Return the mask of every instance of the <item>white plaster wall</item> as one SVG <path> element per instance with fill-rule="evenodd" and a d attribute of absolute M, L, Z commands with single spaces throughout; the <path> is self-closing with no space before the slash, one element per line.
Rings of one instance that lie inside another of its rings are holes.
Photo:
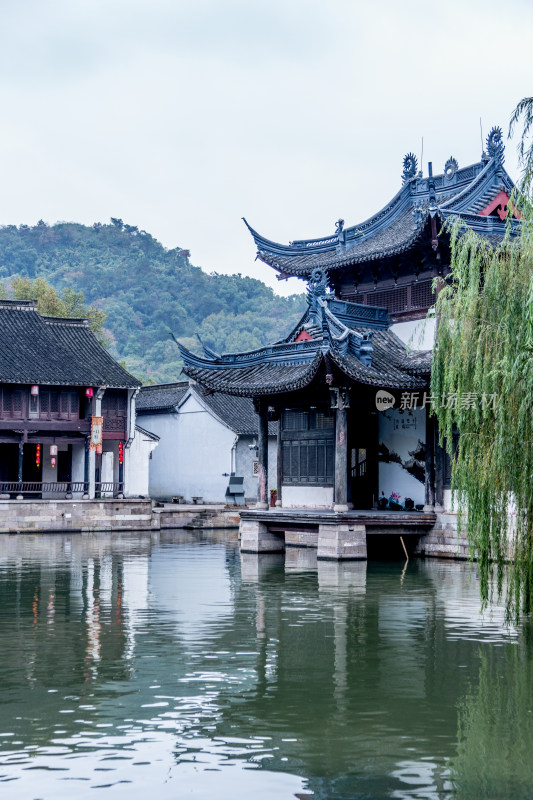
<path fill-rule="evenodd" d="M 436 323 L 435 317 L 428 320 L 417 320 L 401 322 L 391 325 L 390 330 L 398 336 L 412 350 L 428 350 L 433 349 Z"/>
<path fill-rule="evenodd" d="M 225 492 L 229 478 L 222 474 L 231 472 L 231 449 L 236 437 L 235 433 L 209 414 L 194 396 L 190 395 L 180 408 L 179 413 L 144 415 L 139 416 L 140 424 L 158 435 L 161 439 L 150 463 L 149 486 L 151 498 L 168 499 L 176 495 L 183 495 L 188 502 L 194 496 L 202 496 L 205 502 L 225 502 Z"/>
<path fill-rule="evenodd" d="M 101 458 L 101 482 L 113 482 L 114 478 L 114 454 L 112 450 L 103 450 Z M 114 492 L 110 492 L 102 492 L 102 497 L 108 496 L 112 497 Z"/>
<path fill-rule="evenodd" d="M 333 487 L 305 486 L 290 486 L 282 485 L 282 507 L 287 508 L 332 508 L 333 504 Z"/>
<path fill-rule="evenodd" d="M 236 448 L 236 461 L 235 468 L 236 476 L 244 476 L 244 483 L 245 499 L 250 502 L 255 502 L 257 497 L 257 476 L 253 475 L 253 463 L 257 458 L 255 449 L 250 450 L 250 446 L 254 440 L 257 441 L 257 436 L 240 436 Z M 277 484 L 277 436 L 269 436 L 268 449 L 268 489 L 276 488 Z"/>
<path fill-rule="evenodd" d="M 192 394 L 180 407 L 176 423 L 176 436 L 178 445 L 175 456 L 175 466 L 177 493 L 182 494 L 188 500 L 195 496 L 201 496 L 205 502 L 225 502 L 225 492 L 229 478 L 223 474 L 231 472 L 231 451 L 236 434 L 207 412 Z"/>
<path fill-rule="evenodd" d="M 388 449 L 398 454 L 403 461 L 407 461 L 410 457 L 409 452 L 415 450 L 419 440 L 425 443 L 425 409 L 413 410 L 410 415 L 408 411 L 401 413 L 399 409 L 392 409 L 378 413 L 379 444 L 384 443 Z M 379 461 L 379 495 L 388 498 L 393 491 L 401 495 L 400 502 L 403 503 L 406 497 L 412 498 L 415 504 L 423 504 L 425 497 L 425 488 L 424 483 L 418 480 L 408 472 L 398 463 L 392 462 L 386 463 Z M 416 427 L 406 427 L 404 427 L 414 421 Z"/>
<path fill-rule="evenodd" d="M 170 499 L 172 496 L 183 493 L 178 490 L 176 468 L 176 454 L 178 446 L 177 435 L 177 412 L 159 414 L 139 414 L 138 421 L 140 425 L 161 438 L 149 462 L 149 481 L 148 496 L 157 499 Z"/>
<path fill-rule="evenodd" d="M 50 444 L 43 444 L 42 449 L 42 482 L 48 482 L 57 483 L 57 457 L 56 459 L 56 467 L 51 467 Z M 64 495 L 59 495 L 55 492 L 42 492 L 42 498 L 45 499 L 64 497 Z M 68 450 L 68 444 L 58 444 L 58 452 Z"/>
<path fill-rule="evenodd" d="M 124 491 L 125 497 L 149 497 L 149 471 L 151 462 L 150 455 L 158 445 L 157 441 L 150 438 L 136 430 L 134 438 L 129 448 L 124 448 Z"/>
<path fill-rule="evenodd" d="M 72 447 L 72 482 L 83 482 L 85 473 L 85 443 L 81 444 L 74 444 Z M 81 498 L 84 492 L 73 492 L 73 498 Z"/>

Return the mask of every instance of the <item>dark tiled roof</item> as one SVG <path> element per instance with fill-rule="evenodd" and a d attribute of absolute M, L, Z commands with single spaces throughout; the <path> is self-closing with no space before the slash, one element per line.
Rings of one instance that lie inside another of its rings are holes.
<path fill-rule="evenodd" d="M 142 387 L 136 401 L 136 408 L 137 412 L 161 411 L 171 409 L 177 406 L 183 398 L 189 386 L 188 380 L 174 383 Z"/>
<path fill-rule="evenodd" d="M 414 216 L 411 207 L 386 228 L 344 252 L 337 253 L 335 249 L 329 252 L 309 253 L 290 255 L 281 255 L 258 249 L 258 257 L 263 261 L 281 272 L 286 272 L 291 274 L 307 276 L 312 269 L 319 268 L 326 270 L 336 269 L 348 265 L 370 261 L 396 255 L 409 249 L 422 234 L 426 226 L 426 220 L 425 216 L 417 220 Z"/>
<path fill-rule="evenodd" d="M 245 397 L 236 395 L 232 396 L 218 392 L 213 393 L 209 387 L 198 384 L 190 387 L 197 393 L 204 405 L 222 422 L 239 435 L 256 435 L 258 428 L 258 420 L 251 397 Z M 177 383 L 143 387 L 137 398 L 136 408 L 140 415 L 156 412 L 172 411 L 182 402 L 190 386 L 189 381 Z M 269 422 L 269 435 L 275 435 L 277 430 L 277 423 Z"/>
<path fill-rule="evenodd" d="M 406 345 L 389 329 L 386 310 L 339 300 L 326 293 L 320 285 L 309 289 L 307 312 L 289 338 L 279 343 L 248 352 L 222 355 L 216 358 L 199 358 L 178 343 L 185 364 L 183 372 L 212 391 L 248 397 L 285 393 L 301 389 L 311 384 L 320 370 L 331 373 L 328 359 L 348 378 L 360 384 L 394 389 L 422 388 L 427 385 L 427 376 L 431 366 L 431 352 L 407 351 Z M 296 341 L 299 329 L 308 330 L 310 325 L 313 333 L 304 341 Z"/>
<path fill-rule="evenodd" d="M 160 441 L 160 437 L 156 434 L 145 429 L 139 425 L 135 424 L 135 430 L 144 435 L 156 441 Z"/>
<path fill-rule="evenodd" d="M 265 363 L 250 367 L 230 367 L 222 369 L 198 368 L 187 364 L 182 371 L 204 386 L 219 392 L 235 395 L 251 397 L 295 390 L 306 387 L 313 380 L 322 362 L 322 354 L 318 352 L 313 361 L 302 364 L 285 364 Z"/>
<path fill-rule="evenodd" d="M 204 394 L 202 387 L 198 386 L 197 389 L 201 395 L 203 401 L 214 414 L 237 434 L 244 435 L 256 435 L 258 430 L 258 418 L 251 397 L 231 396 L 220 392 Z M 269 421 L 269 435 L 276 435 L 277 429 L 277 423 Z"/>
<path fill-rule="evenodd" d="M 283 393 L 303 388 L 312 382 L 324 360 L 324 353 L 320 350 L 312 361 L 302 364 L 281 364 L 269 363 L 249 368 L 229 367 L 222 369 L 199 369 L 187 364 L 184 368 L 184 372 L 207 387 L 217 392 L 250 397 Z M 388 331 L 376 331 L 373 338 L 372 366 L 365 365 L 357 358 L 349 353 L 343 355 L 334 345 L 326 352 L 331 359 L 344 374 L 358 383 L 387 388 L 423 388 L 427 381 L 417 372 L 399 339 Z"/>
<path fill-rule="evenodd" d="M 39 315 L 33 302 L 1 300 L 0 305 L 0 381 L 6 383 L 51 385 L 96 386 L 106 385 L 111 388 L 140 387 L 140 382 L 117 363 L 99 343 L 86 320 L 44 317 Z"/>
<path fill-rule="evenodd" d="M 245 222 L 251 233 L 257 248 L 257 257 L 286 276 L 290 275 L 308 277 L 314 269 L 319 268 L 330 272 L 350 266 L 388 258 L 406 252 L 420 239 L 429 237 L 429 217 L 437 217 L 439 225 L 451 215 L 459 216 L 465 225 L 491 240 L 501 241 L 507 227 L 500 219 L 483 213 L 489 202 L 502 191 L 510 195 L 514 185 L 504 168 L 500 153 L 479 162 L 460 169 L 452 165 L 451 172 L 424 178 L 418 173 L 407 179 L 401 189 L 389 203 L 377 213 L 360 224 L 338 230 L 326 237 L 294 241 L 289 244 L 278 243 L 264 237 Z"/>

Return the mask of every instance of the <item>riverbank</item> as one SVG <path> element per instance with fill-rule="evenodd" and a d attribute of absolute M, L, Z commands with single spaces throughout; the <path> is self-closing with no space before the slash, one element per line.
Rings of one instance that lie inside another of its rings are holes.
<path fill-rule="evenodd" d="M 97 500 L 46 500 L 28 499 L 0 501 L 0 533 L 22 533 L 124 531 L 140 531 L 182 528 L 189 530 L 239 529 L 244 532 L 244 549 L 259 552 L 290 547 L 318 549 L 318 521 L 314 527 L 312 523 L 316 513 L 302 517 L 303 512 L 289 509 L 260 512 L 245 508 L 231 508 L 223 505 L 155 503 L 149 499 L 133 498 L 116 499 L 104 498 Z M 342 535 L 353 538 L 354 521 L 361 515 L 359 558 L 367 558 L 366 544 L 367 536 L 388 535 L 387 543 L 383 538 L 378 550 L 393 548 L 401 534 L 409 539 L 407 546 L 411 556 L 463 559 L 468 558 L 468 546 L 465 539 L 457 536 L 457 514 L 440 512 L 434 515 L 381 512 L 351 512 L 333 515 L 337 521 L 344 515 L 350 523 Z M 251 547 L 247 527 L 259 515 L 261 519 L 262 536 L 256 531 L 257 542 Z M 349 545 L 343 539 L 342 558 L 353 558 Z M 320 553 L 321 557 L 339 557 L 330 547 L 327 553 Z M 329 515 L 324 512 L 322 522 L 330 523 Z M 276 534 L 267 533 L 267 529 L 273 525 Z M 241 510 L 244 514 L 241 526 Z"/>
<path fill-rule="evenodd" d="M 0 501 L 0 533 L 84 532 L 137 530 L 141 531 L 174 528 L 210 529 L 227 528 L 238 528 L 240 520 L 239 512 L 222 506 L 166 504 L 155 506 L 150 499 L 130 498 L 119 499 L 103 498 L 98 500 L 66 499 L 57 500 L 17 499 Z"/>

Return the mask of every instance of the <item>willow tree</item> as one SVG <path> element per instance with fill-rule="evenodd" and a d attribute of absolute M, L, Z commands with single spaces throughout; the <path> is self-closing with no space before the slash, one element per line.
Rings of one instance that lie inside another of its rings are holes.
<path fill-rule="evenodd" d="M 533 597 L 533 214 L 527 203 L 522 202 L 522 223 L 510 227 L 502 243 L 494 247 L 456 221 L 450 228 L 451 246 L 451 272 L 442 283 L 437 302 L 438 328 L 432 374 L 432 393 L 440 434 L 452 458 L 452 488 L 459 512 L 459 523 L 479 564 L 482 598 L 488 600 L 495 570 L 497 593 L 502 593 L 505 564 L 509 562 L 509 580 L 505 583 L 508 612 L 516 616 L 531 609 Z"/>

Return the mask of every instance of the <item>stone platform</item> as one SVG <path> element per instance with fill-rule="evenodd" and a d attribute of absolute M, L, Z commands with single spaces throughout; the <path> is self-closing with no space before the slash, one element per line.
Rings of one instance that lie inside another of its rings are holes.
<path fill-rule="evenodd" d="M 152 517 L 152 501 L 138 498 L 126 499 L 72 500 L 43 500 L 29 499 L 0 501 L 0 533 L 37 532 L 60 532 L 64 531 L 79 532 L 134 530 L 150 530 L 159 527 L 159 520 Z"/>
<path fill-rule="evenodd" d="M 241 510 L 240 540 L 242 553 L 282 552 L 287 547 L 317 548 L 317 559 L 346 560 L 363 560 L 367 558 L 367 535 L 416 537 L 416 543 L 434 527 L 437 518 L 435 513 L 383 511 L 347 511 L 339 512 L 323 510 L 289 509 L 253 510 Z"/>

